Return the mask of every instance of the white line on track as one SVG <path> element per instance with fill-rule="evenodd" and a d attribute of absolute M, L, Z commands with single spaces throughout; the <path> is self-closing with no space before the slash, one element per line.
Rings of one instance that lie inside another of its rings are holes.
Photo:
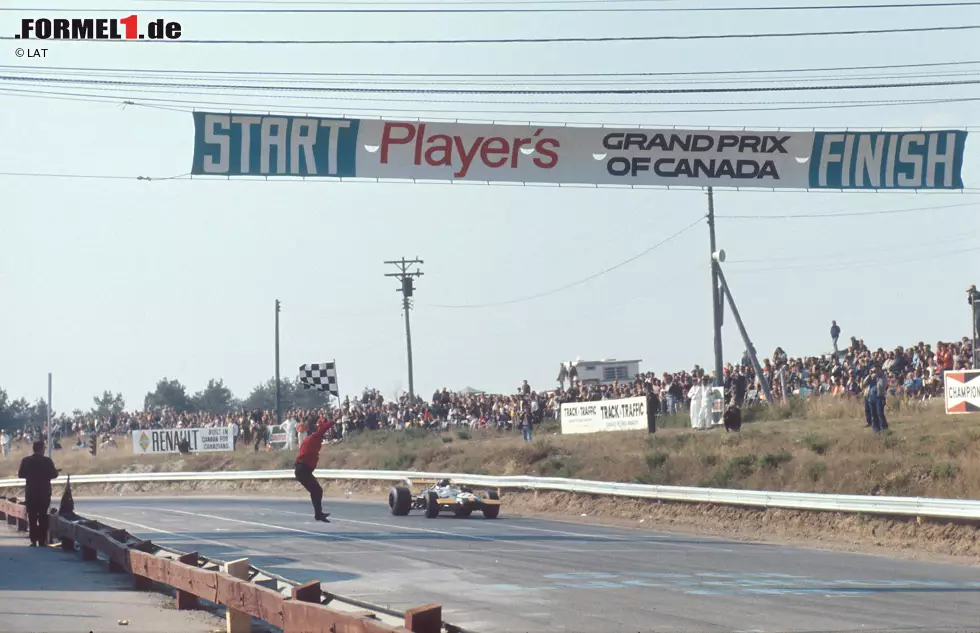
<path fill-rule="evenodd" d="M 310 535 L 330 540 L 341 540 L 357 542 L 371 541 L 371 539 L 344 536 L 323 532 L 317 532 L 290 527 L 237 519 L 187 511 L 164 508 L 153 508 L 153 510 L 209 519 L 284 531 Z M 417 552 L 430 552 L 429 548 L 417 547 L 393 543 L 381 543 L 387 547 Z M 151 509 L 135 506 L 129 506 L 134 509 Z"/>
<path fill-rule="evenodd" d="M 247 551 L 251 553 L 255 556 L 274 556 L 274 554 L 258 551 L 251 548 L 243 547 L 223 542 L 169 531 L 117 518 L 86 513 L 86 518 L 91 518 L 98 519 L 113 524 L 117 523 L 132 526 L 144 530 L 176 537 L 184 541 L 206 543 L 238 551 Z"/>
<path fill-rule="evenodd" d="M 350 519 L 333 519 L 338 523 L 347 523 L 401 530 L 436 534 L 448 536 L 454 538 L 461 538 L 493 542 L 506 542 L 499 538 L 444 531 L 431 528 L 423 528 Z M 635 542 L 635 540 L 627 537 L 617 537 L 588 534 L 521 526 L 508 522 L 503 529 L 510 528 L 581 537 L 612 542 Z M 655 538 L 649 538 L 642 541 L 642 545 L 655 545 L 661 547 L 672 547 L 682 549 L 690 549 L 709 550 L 713 552 L 733 552 L 734 550 L 724 549 L 708 546 L 679 543 L 667 543 Z M 520 541 L 514 541 L 514 545 L 518 545 L 531 549 L 541 549 L 557 551 L 580 553 L 581 548 L 572 548 L 540 543 L 524 543 Z M 301 516 L 308 514 L 284 510 L 275 510 L 280 513 Z M 621 551 L 629 553 L 636 549 L 628 550 L 607 550 L 608 552 Z M 493 551 L 502 551 L 497 548 Z M 469 528 L 471 526 L 459 526 Z M 590 548 L 590 551 L 597 551 Z"/>
<path fill-rule="evenodd" d="M 508 522 L 507 527 L 521 530 L 551 533 L 562 535 L 583 537 L 616 542 L 632 542 L 633 538 L 625 537 L 607 536 L 595 534 L 589 534 L 542 528 L 518 525 Z M 651 536 L 644 540 L 642 544 L 654 544 L 685 549 L 693 549 L 710 550 L 714 552 L 734 553 L 734 550 L 704 545 L 698 545 L 694 544 L 666 542 L 665 538 Z"/>

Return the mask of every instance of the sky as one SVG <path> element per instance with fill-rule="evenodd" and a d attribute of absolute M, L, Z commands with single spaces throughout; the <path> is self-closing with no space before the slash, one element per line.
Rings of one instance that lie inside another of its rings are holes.
<path fill-rule="evenodd" d="M 0 385 L 12 397 L 43 398 L 52 372 L 55 410 L 88 409 L 103 390 L 123 393 L 129 408 L 138 408 L 160 378 L 178 378 L 193 393 L 219 377 L 241 398 L 274 373 L 274 300 L 281 300 L 281 374 L 295 379 L 299 364 L 337 360 L 341 392 L 358 393 L 368 385 L 389 396 L 408 387 L 404 324 L 397 284 L 384 261 L 403 257 L 424 259 L 411 314 L 415 389 L 426 398 L 437 388 L 513 392 L 525 378 L 537 389 L 553 388 L 560 362 L 574 359 L 637 358 L 644 370 L 672 371 L 713 364 L 708 231 L 704 223 L 622 267 L 561 292 L 501 306 L 453 308 L 509 301 L 566 286 L 635 256 L 705 215 L 707 200 L 704 191 L 357 182 L 158 179 L 189 173 L 193 149 L 193 116 L 181 111 L 24 95 L 0 81 L 0 173 L 131 176 L 131 180 L 0 175 Z M 980 194 L 793 192 L 715 190 L 718 245 L 727 252 L 726 275 L 748 331 L 762 357 L 781 345 L 791 356 L 827 353 L 831 319 L 874 348 L 957 339 L 970 333 L 965 289 L 977 280 Z M 976 61 L 974 31 L 847 37 L 495 45 L 244 45 L 114 44 L 48 41 L 46 59 L 16 58 L 14 40 L 0 40 L 0 75 L 39 73 L 53 67 L 220 71 L 388 73 L 507 73 L 686 72 Z M 179 13 L 178 9 L 272 6 L 189 2 L 48 2 L 43 10 L 0 12 L 0 35 L 17 33 L 20 17 L 79 17 L 56 8 L 118 9 L 91 16 L 154 15 L 181 22 L 185 36 L 200 39 L 377 39 L 488 38 L 808 31 L 980 23 L 980 7 L 763 13 L 304 14 Z M 980 125 L 976 102 L 890 107 L 696 113 L 665 104 L 980 97 L 980 86 L 959 86 L 825 93 L 539 98 L 475 107 L 443 95 L 312 95 L 171 94 L 174 99 L 227 102 L 221 111 L 272 112 L 288 106 L 335 114 L 665 126 L 825 129 Z M 963 175 L 966 188 L 980 187 L 979 145 L 968 137 Z M 745 347 L 729 313 L 723 337 L 726 362 L 739 360 Z M 662 6 L 752 6 L 752 0 L 691 0 Z M 858 216 L 838 215 L 905 209 L 918 211 Z M 481 108 L 513 111 L 500 117 L 475 112 Z M 590 100 L 640 105 L 590 105 Z M 105 88 L 88 94 L 120 95 Z"/>

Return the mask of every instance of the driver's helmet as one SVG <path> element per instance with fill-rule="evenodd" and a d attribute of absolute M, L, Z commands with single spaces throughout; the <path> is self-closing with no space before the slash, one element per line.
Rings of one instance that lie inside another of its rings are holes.
<path fill-rule="evenodd" d="M 446 487 L 450 486 L 450 480 L 448 479 L 443 479 L 439 481 L 437 485 L 440 487 Z"/>

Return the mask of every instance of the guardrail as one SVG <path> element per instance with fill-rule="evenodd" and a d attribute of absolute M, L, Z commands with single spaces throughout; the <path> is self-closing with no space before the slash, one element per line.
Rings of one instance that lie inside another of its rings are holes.
<path fill-rule="evenodd" d="M 401 471 L 371 471 L 320 469 L 315 473 L 318 478 L 351 481 L 401 481 L 414 478 L 425 479 L 448 478 L 459 484 L 506 489 L 552 491 L 682 502 L 705 503 L 760 508 L 774 508 L 972 520 L 980 519 L 980 501 L 952 499 L 885 496 L 868 496 L 743 490 L 667 486 L 528 476 L 491 476 L 451 473 L 436 473 Z M 73 484 L 108 484 L 205 481 L 289 480 L 295 476 L 291 470 L 266 470 L 262 471 L 178 472 L 83 475 L 73 476 Z M 23 486 L 23 480 L 0 480 L 0 489 Z M 65 479 L 60 477 L 52 483 L 64 483 Z"/>
<path fill-rule="evenodd" d="M 369 610 L 340 610 L 326 605 L 339 597 L 322 590 L 318 581 L 297 585 L 253 567 L 244 559 L 222 563 L 200 556 L 197 552 L 185 553 L 161 547 L 135 537 L 125 531 L 79 517 L 66 518 L 51 509 L 48 542 L 59 542 L 64 551 L 81 550 L 83 560 L 96 561 L 101 553 L 108 561 L 109 571 L 131 574 L 136 589 L 149 590 L 155 583 L 174 588 L 178 610 L 199 608 L 201 599 L 226 607 L 227 633 L 246 633 L 251 631 L 251 617 L 258 618 L 288 633 L 423 633 L 457 633 L 463 630 L 442 622 L 441 606 L 427 605 L 401 613 L 402 623 L 383 622 L 379 614 Z M 28 531 L 27 508 L 15 499 L 0 498 L 0 521 L 17 527 L 18 531 Z M 382 609 L 387 616 L 398 613 Z M 359 606 L 355 600 L 347 603 Z"/>

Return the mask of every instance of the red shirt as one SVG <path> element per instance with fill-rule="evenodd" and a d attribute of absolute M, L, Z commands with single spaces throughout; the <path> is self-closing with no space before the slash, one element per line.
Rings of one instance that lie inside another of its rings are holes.
<path fill-rule="evenodd" d="M 313 469 L 317 466 L 319 454 L 325 433 L 333 426 L 333 422 L 327 421 L 320 423 L 316 431 L 310 435 L 302 442 L 297 458 L 297 462 L 302 463 Z"/>

